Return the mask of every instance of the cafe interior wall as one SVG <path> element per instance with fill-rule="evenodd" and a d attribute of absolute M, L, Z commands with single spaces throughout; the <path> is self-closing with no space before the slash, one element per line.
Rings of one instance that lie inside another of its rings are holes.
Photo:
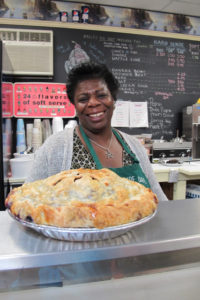
<path fill-rule="evenodd" d="M 0 18 L 24 19 L 33 20 L 43 20 L 55 22 L 61 22 L 61 12 L 67 12 L 67 22 L 73 22 L 72 12 L 76 10 L 80 13 L 83 7 L 87 6 L 89 10 L 89 17 L 87 22 L 91 24 L 122 27 L 142 29 L 158 31 L 163 31 L 196 35 L 200 35 L 200 18 L 181 14 L 177 14 L 158 12 L 141 9 L 130 8 L 96 4 L 88 4 L 84 2 L 62 1 L 56 1 L 48 0 L 50 1 L 36 0 L 23 0 L 19 1 L 11 0 L 0 0 Z M 81 14 L 80 15 L 80 23 L 81 21 Z"/>
<path fill-rule="evenodd" d="M 117 27 L 121 27 L 150 30 L 159 31 L 164 31 L 176 33 L 181 33 L 200 36 L 200 18 L 196 17 L 170 13 L 158 12 L 140 9 L 94 4 L 88 4 L 84 2 L 62 1 L 55 1 L 51 0 L 47 1 L 41 0 L 22 0 L 18 1 L 12 0 L 0 0 L 0 18 L 19 20 L 19 26 L 20 24 L 20 20 L 24 19 L 29 20 L 40 21 L 40 25 L 42 21 L 61 22 L 60 16 L 62 12 L 66 12 L 68 17 L 65 22 L 73 22 L 72 15 L 72 11 L 76 10 L 81 11 L 82 7 L 88 6 L 89 10 L 89 14 L 88 23 L 96 25 L 101 25 Z M 16 126 L 15 121 L 13 127 L 15 132 Z M 26 81 L 31 79 L 29 77 Z"/>
<path fill-rule="evenodd" d="M 42 21 L 61 22 L 61 13 L 66 12 L 67 17 L 64 22 L 73 22 L 72 13 L 75 9 L 81 13 L 82 7 L 87 6 L 89 10 L 89 17 L 87 22 L 91 24 L 109 26 L 142 29 L 157 31 L 168 32 L 200 36 L 200 17 L 190 16 L 181 14 L 167 13 L 134 8 L 112 6 L 108 5 L 90 4 L 84 2 L 62 1 L 55 1 L 51 0 L 47 1 L 41 0 L 22 0 L 18 1 L 14 0 L 0 0 L 0 18 L 19 20 L 19 26 L 22 19 L 40 21 L 40 25 Z M 167 185 L 166 189 L 171 195 L 171 191 Z M 80 23 L 81 21 L 81 14 L 80 16 Z M 171 199 L 170 196 L 167 198 Z"/>

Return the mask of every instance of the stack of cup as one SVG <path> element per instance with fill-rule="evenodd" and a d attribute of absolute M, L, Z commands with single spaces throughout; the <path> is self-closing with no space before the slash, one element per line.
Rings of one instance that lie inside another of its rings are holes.
<path fill-rule="evenodd" d="M 32 134 L 32 143 L 33 151 L 35 152 L 42 144 L 42 126 L 41 119 L 34 119 L 33 129 Z"/>
<path fill-rule="evenodd" d="M 62 131 L 64 127 L 63 120 L 61 117 L 54 117 L 53 119 L 52 126 L 53 134 L 57 132 Z"/>
<path fill-rule="evenodd" d="M 32 137 L 32 144 L 33 152 L 35 152 L 41 145 L 41 139 L 40 132 L 39 128 L 34 128 L 33 126 Z"/>
<path fill-rule="evenodd" d="M 77 126 L 77 121 L 75 120 L 70 120 L 65 126 L 65 128 L 73 128 Z"/>
<path fill-rule="evenodd" d="M 52 133 L 52 131 L 50 121 L 49 119 L 45 119 L 42 121 L 42 125 L 43 141 L 45 141 Z"/>
<path fill-rule="evenodd" d="M 28 148 L 32 148 L 32 141 L 33 129 L 33 125 L 32 123 L 28 123 L 27 125 L 26 123 L 26 134 L 27 146 Z"/>
<path fill-rule="evenodd" d="M 41 119 L 34 119 L 34 126 L 32 127 L 37 128 L 39 129 L 40 139 L 40 144 L 42 145 L 43 140 L 42 139 L 42 124 Z"/>
<path fill-rule="evenodd" d="M 26 150 L 25 133 L 24 124 L 24 120 L 22 119 L 18 119 L 17 122 L 17 133 L 16 131 L 17 143 L 16 148 L 18 153 L 22 153 Z"/>

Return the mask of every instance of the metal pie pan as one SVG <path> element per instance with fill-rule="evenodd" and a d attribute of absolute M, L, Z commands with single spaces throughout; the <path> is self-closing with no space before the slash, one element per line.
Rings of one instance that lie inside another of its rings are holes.
<path fill-rule="evenodd" d="M 27 221 L 22 220 L 11 213 L 9 209 L 7 211 L 12 218 L 19 223 L 24 226 L 32 229 L 39 233 L 43 234 L 44 236 L 49 237 L 54 239 L 70 241 L 95 241 L 108 239 L 116 237 L 121 235 L 132 229 L 137 226 L 141 225 L 149 221 L 154 217 L 157 212 L 157 210 L 154 211 L 154 213 L 144 218 L 134 222 L 117 226 L 102 228 L 104 229 L 90 228 L 64 228 L 52 226 L 42 225 L 35 224 Z"/>

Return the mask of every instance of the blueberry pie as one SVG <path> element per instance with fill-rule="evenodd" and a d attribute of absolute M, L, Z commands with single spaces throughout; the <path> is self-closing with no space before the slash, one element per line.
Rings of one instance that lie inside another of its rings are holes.
<path fill-rule="evenodd" d="M 61 227 L 68 227 L 85 228 L 91 227 L 102 228 L 124 224 L 136 221 L 150 215 L 156 210 L 158 201 L 157 197 L 151 190 L 136 182 L 120 177 L 111 170 L 105 168 L 100 170 L 84 169 L 74 169 L 61 172 L 48 178 L 25 184 L 12 190 L 5 201 L 5 204 L 12 214 L 20 219 L 35 223 L 41 225 L 47 225 Z"/>

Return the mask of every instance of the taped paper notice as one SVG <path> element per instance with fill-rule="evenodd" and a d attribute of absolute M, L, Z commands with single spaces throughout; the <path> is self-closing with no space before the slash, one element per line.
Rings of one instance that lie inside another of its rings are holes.
<path fill-rule="evenodd" d="M 171 171 L 170 169 L 168 182 L 171 183 L 176 183 L 178 180 L 179 175 L 179 171 L 174 169 L 172 169 Z"/>
<path fill-rule="evenodd" d="M 148 118 L 147 102 L 130 102 L 130 127 L 149 127 Z"/>
<path fill-rule="evenodd" d="M 129 110 L 130 112 L 129 106 L 130 102 L 129 101 L 125 101 L 117 100 L 115 104 L 115 108 L 113 114 L 111 122 L 111 125 L 114 127 L 129 127 Z"/>

